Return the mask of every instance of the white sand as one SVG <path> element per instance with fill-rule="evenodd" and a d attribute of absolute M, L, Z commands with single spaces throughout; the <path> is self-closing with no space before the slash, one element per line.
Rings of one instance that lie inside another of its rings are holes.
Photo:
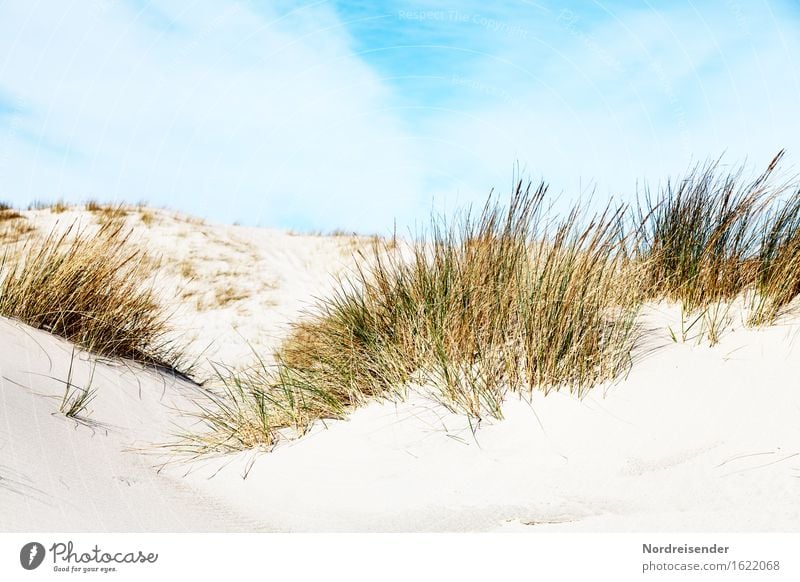
<path fill-rule="evenodd" d="M 595 390 L 582 402 L 567 394 L 533 395 L 531 403 L 513 399 L 505 405 L 506 419 L 471 430 L 465 419 L 416 394 L 403 403 L 377 403 L 355 412 L 349 420 L 316 427 L 310 435 L 261 455 L 246 453 L 158 471 L 152 443 L 168 441 L 193 390 L 189 385 L 139 368 L 98 363 L 94 381 L 100 392 L 89 408 L 96 426 L 81 426 L 57 413 L 72 349 L 66 341 L 0 318 L 0 528 L 4 531 L 205 531 L 209 530 L 360 531 L 500 530 L 505 531 L 800 531 L 800 343 L 800 319 L 762 330 L 743 329 L 736 318 L 718 346 L 671 342 L 666 325 L 675 325 L 676 313 L 666 310 L 652 315 L 653 339 L 663 347 L 637 363 L 625 381 Z M 274 346 L 289 319 L 330 286 L 330 273 L 344 269 L 355 243 L 344 237 L 309 237 L 264 230 L 191 224 L 162 215 L 142 235 L 143 243 L 168 255 L 161 284 L 167 297 L 186 287 L 175 264 L 190 258 L 198 274 L 191 288 L 207 302 L 181 308 L 176 321 L 199 354 L 213 340 L 205 354 L 237 364 L 247 361 L 247 339 L 260 350 Z M 209 289 L 217 284 L 245 291 L 245 298 L 214 305 Z M 80 379 L 89 375 L 90 363 L 83 360 L 77 367 Z M 52 216 L 40 211 L 36 223 L 46 225 Z"/>

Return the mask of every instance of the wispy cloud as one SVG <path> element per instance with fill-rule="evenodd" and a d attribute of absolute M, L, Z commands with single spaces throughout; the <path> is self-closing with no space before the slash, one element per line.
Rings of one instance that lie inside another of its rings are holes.
<path fill-rule="evenodd" d="M 390 223 L 394 215 L 407 216 L 417 204 L 421 189 L 413 150 L 385 104 L 387 93 L 375 73 L 349 51 L 347 31 L 324 4 L 278 14 L 265 7 L 209 2 L 175 5 L 167 3 L 65 2 L 43 9 L 29 2 L 11 2 L 0 4 L 0 86 L 23 110 L 0 135 L 0 151 L 6 162 L 1 167 L 5 194 L 21 202 L 40 197 L 145 199 L 201 212 L 218 219 L 279 224 L 356 227 Z M 44 146 L 49 142 L 63 144 L 58 150 Z"/>
<path fill-rule="evenodd" d="M 398 23 L 381 22 L 385 28 L 406 28 L 401 42 L 414 46 L 413 31 L 420 31 L 416 44 L 432 55 L 456 54 L 451 63 L 422 68 L 431 91 L 418 100 L 417 134 L 426 159 L 434 160 L 428 181 L 442 190 L 439 199 L 462 203 L 481 199 L 492 186 L 506 187 L 515 160 L 535 176 L 541 175 L 572 195 L 589 187 L 627 199 L 640 179 L 657 180 L 680 171 L 696 161 L 725 154 L 724 159 L 735 164 L 747 158 L 755 166 L 764 164 L 782 147 L 788 148 L 790 162 L 800 156 L 799 116 L 794 102 L 800 91 L 800 23 L 797 6 L 786 2 L 733 2 L 701 3 L 686 2 L 650 4 L 621 2 L 593 3 L 499 3 L 488 8 L 472 2 L 443 2 L 431 11 L 420 2 L 404 2 L 390 11 Z M 397 50 L 394 59 L 376 63 L 388 70 L 416 70 L 406 51 Z"/>
<path fill-rule="evenodd" d="M 780 148 L 788 147 L 790 163 L 800 155 L 796 99 L 800 91 L 800 22 L 796 5 L 789 2 L 644 3 L 480 2 L 472 0 L 366 2 L 362 0 L 180 3 L 141 0 L 62 3 L 46 9 L 29 2 L 8 0 L 0 5 L 0 140 L 0 175 L 6 196 L 21 202 L 43 197 L 148 199 L 218 218 L 283 226 L 383 230 L 425 215 L 430 205 L 449 206 L 482 199 L 493 186 L 505 191 L 517 160 L 534 177 L 541 175 L 571 194 L 594 184 L 600 193 L 628 196 L 639 179 L 658 180 L 710 155 L 762 165 Z"/>

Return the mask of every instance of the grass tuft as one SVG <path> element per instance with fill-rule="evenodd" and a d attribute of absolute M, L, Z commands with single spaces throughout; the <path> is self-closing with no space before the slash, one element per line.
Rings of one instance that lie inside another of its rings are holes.
<path fill-rule="evenodd" d="M 508 392 L 567 389 L 581 396 L 594 385 L 617 378 L 628 370 L 640 332 L 635 320 L 638 308 L 635 286 L 626 284 L 636 275 L 624 252 L 619 227 L 622 209 L 612 209 L 588 219 L 578 206 L 565 220 L 555 223 L 544 213 L 545 185 L 535 188 L 519 183 L 506 209 L 490 201 L 475 218 L 468 214 L 450 224 L 435 217 L 429 230 L 408 246 L 375 238 L 352 275 L 342 279 L 335 293 L 319 301 L 310 317 L 296 325 L 275 356 L 275 365 L 268 365 L 262 360 L 248 372 L 218 377 L 219 388 L 206 392 L 198 405 L 208 432 L 194 437 L 194 451 L 224 452 L 226 447 L 247 448 L 246 442 L 272 445 L 285 431 L 294 436 L 305 433 L 315 421 L 346 416 L 353 408 L 373 399 L 403 398 L 410 385 L 428 385 L 441 403 L 478 419 L 502 416 L 501 403 Z"/>
<path fill-rule="evenodd" d="M 281 418 L 279 412 L 283 404 L 264 388 L 269 385 L 271 373 L 262 360 L 255 358 L 260 364 L 243 372 L 238 372 L 219 364 L 213 365 L 216 380 L 213 386 L 198 386 L 197 408 L 192 415 L 201 423 L 202 430 L 194 429 L 178 434 L 178 441 L 169 446 L 176 452 L 193 457 L 211 454 L 225 454 L 247 449 L 270 450 L 278 439 L 277 428 L 291 424 L 288 417 Z"/>
<path fill-rule="evenodd" d="M 60 214 L 69 210 L 70 208 L 68 204 L 62 200 L 58 200 L 49 206 L 50 211 L 55 214 Z"/>
<path fill-rule="evenodd" d="M 70 360 L 70 365 L 65 385 L 65 389 L 60 406 L 59 411 L 67 417 L 77 420 L 84 420 L 88 413 L 86 413 L 89 404 L 93 401 L 97 394 L 97 389 L 93 384 L 96 363 L 93 363 L 89 379 L 84 386 L 78 386 L 72 382 L 75 353 L 74 348 Z"/>
<path fill-rule="evenodd" d="M 273 445 L 282 434 L 302 435 L 317 420 L 345 417 L 353 408 L 371 400 L 404 398 L 410 388 L 427 390 L 448 407 L 477 419 L 502 416 L 502 403 L 509 393 L 567 390 L 581 397 L 592 387 L 622 377 L 631 366 L 644 333 L 637 317 L 644 303 L 663 300 L 680 303 L 681 329 L 668 329 L 673 341 L 706 340 L 714 346 L 731 323 L 732 303 L 747 294 L 754 299 L 748 324 L 771 324 L 800 293 L 800 188 L 775 184 L 774 173 L 782 158 L 781 151 L 759 177 L 746 179 L 742 170 L 721 173 L 719 162 L 698 166 L 651 197 L 647 189 L 632 210 L 610 207 L 592 217 L 578 204 L 564 218 L 552 217 L 545 206 L 546 187 L 518 184 L 505 209 L 490 200 L 476 217 L 468 213 L 451 222 L 434 217 L 428 230 L 409 243 L 373 238 L 371 250 L 360 252 L 356 267 L 328 297 L 320 299 L 306 318 L 294 324 L 269 366 L 258 358 L 257 373 L 228 374 L 202 409 L 210 433 L 196 442 L 215 451 L 261 442 Z"/>
<path fill-rule="evenodd" d="M 12 206 L 8 203 L 4 202 L 0 202 L 0 222 L 18 219 L 24 219 L 25 217 Z"/>
<path fill-rule="evenodd" d="M 759 241 L 759 250 L 757 255 L 753 299 L 749 324 L 754 325 L 763 325 L 772 323 L 785 312 L 794 298 L 800 294 L 800 187 L 787 200 L 783 201 L 774 209 L 767 213 L 759 229 L 762 234 Z"/>
<path fill-rule="evenodd" d="M 5 202 L 0 202 L 0 244 L 11 243 L 15 243 L 36 230 L 29 222 L 26 216 L 21 213 L 10 204 Z"/>
<path fill-rule="evenodd" d="M 681 180 L 670 182 L 654 199 L 646 189 L 633 220 L 638 234 L 633 255 L 642 268 L 642 293 L 645 300 L 666 300 L 680 303 L 684 325 L 699 322 L 710 344 L 717 343 L 728 319 L 732 301 L 746 293 L 753 297 L 749 325 L 771 323 L 800 290 L 800 276 L 797 269 L 800 246 L 800 195 L 796 194 L 783 203 L 780 198 L 792 187 L 774 184 L 773 175 L 783 156 L 783 150 L 776 155 L 763 173 L 753 180 L 745 180 L 741 169 L 725 174 L 720 173 L 718 162 L 696 167 Z"/>
<path fill-rule="evenodd" d="M 173 367 L 180 364 L 180 350 L 165 339 L 169 330 L 167 315 L 157 302 L 152 289 L 147 286 L 151 265 L 144 252 L 133 247 L 129 242 L 129 234 L 120 229 L 105 226 L 94 232 L 79 230 L 74 224 L 61 233 L 54 231 L 43 239 L 29 239 L 16 247 L 6 247 L 0 263 L 0 315 L 18 319 L 27 324 L 62 336 L 88 350 L 105 356 L 127 358 L 145 363 Z"/>

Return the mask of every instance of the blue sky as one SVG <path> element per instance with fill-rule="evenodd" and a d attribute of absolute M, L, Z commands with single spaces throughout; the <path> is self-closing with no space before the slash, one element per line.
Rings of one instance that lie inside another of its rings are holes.
<path fill-rule="evenodd" d="M 567 198 L 594 190 L 597 197 L 628 199 L 642 180 L 656 183 L 710 156 L 761 167 L 781 148 L 789 150 L 785 172 L 796 171 L 800 147 L 800 4 L 796 1 L 651 2 L 405 1 L 224 1 L 104 0 L 49 2 L 2 0 L 0 8 L 0 199 L 24 205 L 35 199 L 150 201 L 220 221 L 302 229 L 344 228 L 380 233 L 424 219 L 432 207 L 446 212 L 484 199 L 492 188 L 506 194 L 517 164 L 528 177 L 545 179 Z"/>

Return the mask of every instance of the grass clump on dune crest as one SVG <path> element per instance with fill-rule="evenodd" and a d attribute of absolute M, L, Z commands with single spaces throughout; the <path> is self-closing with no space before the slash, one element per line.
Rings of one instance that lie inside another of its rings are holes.
<path fill-rule="evenodd" d="M 251 444 L 271 446 L 283 431 L 302 435 L 315 420 L 344 417 L 355 407 L 373 399 L 404 397 L 410 385 L 427 386 L 444 405 L 477 419 L 502 416 L 501 403 L 508 392 L 567 389 L 580 395 L 596 384 L 617 378 L 629 368 L 640 330 L 636 323 L 638 289 L 629 283 L 635 268 L 625 255 L 619 227 L 622 210 L 609 211 L 585 221 L 579 208 L 559 223 L 553 223 L 544 208 L 546 186 L 525 187 L 520 182 L 507 208 L 488 202 L 476 218 L 469 215 L 450 223 L 434 219 L 430 233 L 406 245 L 379 240 L 332 295 L 319 301 L 310 316 L 295 325 L 277 353 L 273 367 L 261 362 L 245 374 L 220 374 L 221 387 L 206 389 L 199 415 L 208 430 L 183 442 L 193 452 L 225 452 Z"/>
<path fill-rule="evenodd" d="M 343 408 L 362 403 L 365 398 L 388 396 L 410 382 L 433 386 L 442 403 L 478 418 L 501 415 L 500 405 L 507 391 L 567 388 L 582 395 L 588 387 L 615 377 L 626 369 L 637 334 L 634 319 L 636 304 L 630 287 L 618 284 L 624 274 L 624 258 L 619 243 L 618 212 L 606 212 L 581 227 L 579 208 L 559 223 L 551 223 L 543 208 L 546 186 L 524 188 L 520 182 L 506 210 L 488 203 L 476 219 L 468 215 L 452 224 L 434 221 L 430 235 L 417 240 L 405 254 L 379 247 L 367 263 L 329 299 L 322 301 L 314 318 L 298 326 L 278 354 L 283 383 L 303 395 L 311 385 L 336 401 Z"/>
<path fill-rule="evenodd" d="M 677 302 L 682 306 L 680 331 L 668 328 L 674 340 L 692 335 L 716 345 L 732 321 L 732 302 L 744 300 L 744 324 L 765 326 L 787 311 L 800 293 L 800 189 L 794 181 L 776 185 L 775 172 L 783 156 L 781 151 L 756 179 L 745 178 L 743 170 L 721 173 L 719 162 L 699 166 L 651 197 L 646 190 L 632 210 L 611 207 L 590 217 L 579 204 L 563 217 L 551 216 L 545 204 L 546 187 L 518 184 L 506 208 L 491 201 L 476 215 L 466 214 L 451 222 L 434 218 L 429 231 L 409 242 L 375 240 L 371 251 L 361 251 L 355 269 L 303 319 L 295 323 L 269 365 L 258 355 L 255 367 L 242 373 L 224 369 L 215 387 L 205 387 L 199 416 L 207 432 L 188 436 L 183 445 L 197 454 L 273 446 L 281 437 L 302 435 L 315 421 L 343 417 L 370 400 L 404 398 L 409 389 L 424 390 L 451 409 L 478 419 L 502 416 L 502 403 L 509 393 L 566 390 L 581 396 L 594 386 L 620 377 L 629 369 L 644 333 L 638 315 L 647 302 Z"/>
<path fill-rule="evenodd" d="M 651 199 L 647 192 L 638 209 L 639 238 L 637 259 L 644 267 L 644 290 L 648 298 L 684 302 L 691 309 L 737 296 L 754 281 L 756 265 L 754 260 L 758 245 L 759 220 L 777 192 L 769 183 L 769 178 L 782 156 L 781 151 L 764 173 L 753 181 L 743 183 L 741 170 L 723 176 L 718 175 L 718 163 L 697 167 L 685 177 L 675 182 L 669 182 L 656 199 Z"/>
<path fill-rule="evenodd" d="M 800 189 L 790 184 L 775 185 L 774 173 L 782 157 L 781 151 L 762 174 L 749 181 L 741 170 L 721 174 L 718 163 L 699 166 L 652 197 L 646 192 L 632 211 L 615 207 L 590 217 L 578 205 L 563 218 L 550 216 L 545 206 L 546 188 L 518 185 L 506 209 L 490 201 L 477 216 L 468 214 L 452 222 L 434 219 L 429 232 L 408 243 L 376 240 L 371 252 L 361 252 L 355 269 L 302 320 L 296 323 L 268 366 L 259 356 L 253 369 L 240 374 L 228 370 L 219 377 L 220 389 L 209 388 L 200 416 L 208 431 L 189 447 L 198 453 L 273 445 L 282 434 L 301 435 L 317 420 L 345 417 L 353 408 L 375 399 L 403 398 L 411 386 L 428 391 L 450 408 L 477 419 L 502 416 L 501 403 L 510 392 L 568 390 L 580 396 L 594 386 L 621 376 L 630 366 L 643 331 L 637 320 L 641 307 L 652 300 L 680 303 L 683 342 L 691 332 L 715 345 L 731 321 L 732 301 L 752 298 L 746 324 L 770 324 L 800 295 Z"/>
<path fill-rule="evenodd" d="M 129 244 L 129 235 L 119 228 L 103 227 L 94 232 L 81 231 L 74 225 L 61 232 L 55 231 L 43 239 L 32 238 L 17 246 L 6 246 L 0 265 L 0 314 L 61 336 L 92 352 L 111 357 L 129 358 L 144 363 L 173 367 L 179 364 L 179 352 L 165 338 L 168 331 L 167 315 L 159 305 L 152 290 L 145 285 L 151 271 L 144 252 Z"/>
<path fill-rule="evenodd" d="M 17 211 L 13 206 L 6 202 L 0 201 L 0 222 L 8 221 L 9 220 L 22 219 L 25 217 Z"/>
<path fill-rule="evenodd" d="M 749 324 L 754 325 L 762 325 L 774 322 L 800 293 L 800 187 L 797 187 L 791 196 L 767 214 L 760 229 L 759 248 L 756 260 L 753 303 Z"/>
<path fill-rule="evenodd" d="M 635 261 L 641 265 L 643 298 L 647 300 L 666 300 L 680 303 L 684 325 L 691 327 L 698 323 L 712 345 L 718 342 L 721 331 L 729 321 L 732 301 L 745 295 L 752 298 L 746 324 L 755 325 L 770 324 L 800 291 L 800 262 L 800 204 L 797 193 L 786 201 L 781 198 L 793 188 L 791 184 L 774 184 L 773 175 L 783 156 L 782 150 L 773 159 L 764 172 L 752 181 L 744 180 L 742 170 L 720 175 L 717 163 L 697 167 L 681 180 L 671 183 L 654 199 L 646 192 L 633 221 L 637 226 Z"/>
<path fill-rule="evenodd" d="M 25 216 L 12 206 L 5 202 L 0 202 L 0 244 L 11 243 L 15 243 L 36 230 L 29 222 Z"/>

